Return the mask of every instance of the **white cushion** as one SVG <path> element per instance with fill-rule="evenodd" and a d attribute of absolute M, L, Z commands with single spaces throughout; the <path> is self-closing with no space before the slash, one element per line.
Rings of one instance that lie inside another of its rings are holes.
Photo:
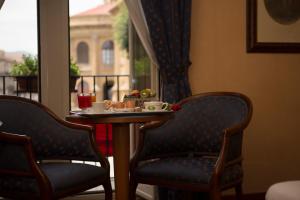
<path fill-rule="evenodd" d="M 300 181 L 288 181 L 286 182 L 276 183 L 269 188 L 266 194 L 266 200 L 300 200 Z"/>

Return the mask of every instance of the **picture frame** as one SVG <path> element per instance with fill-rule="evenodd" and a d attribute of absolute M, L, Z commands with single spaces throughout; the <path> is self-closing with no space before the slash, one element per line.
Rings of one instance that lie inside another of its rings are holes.
<path fill-rule="evenodd" d="M 278 23 L 276 17 L 272 16 L 272 7 L 268 11 L 266 6 L 268 2 L 274 2 L 274 1 L 270 0 L 246 0 L 246 44 L 248 53 L 258 52 L 265 53 L 300 53 L 300 14 L 293 13 L 294 10 L 291 10 L 291 16 L 296 15 L 294 20 L 289 18 L 283 19 L 283 22 Z M 298 8 L 300 4 L 298 4 L 300 1 L 294 0 Z M 279 0 L 275 1 L 275 4 L 279 2 L 277 1 Z M 294 31 L 292 34 L 290 30 Z M 292 6 L 291 9 L 295 9 Z"/>

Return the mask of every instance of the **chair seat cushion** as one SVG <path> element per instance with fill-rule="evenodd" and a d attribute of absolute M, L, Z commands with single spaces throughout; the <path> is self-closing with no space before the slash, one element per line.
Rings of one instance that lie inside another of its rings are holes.
<path fill-rule="evenodd" d="M 53 189 L 54 193 L 69 189 L 78 186 L 94 181 L 99 181 L 99 183 L 104 181 L 106 177 L 106 172 L 104 168 L 86 164 L 72 163 L 50 163 L 46 164 L 40 164 L 41 169 L 48 178 L 50 182 Z"/>
<path fill-rule="evenodd" d="M 99 183 L 103 182 L 106 177 L 105 169 L 104 168 L 86 164 L 68 163 L 49 163 L 47 164 L 39 164 L 40 167 L 49 180 L 54 192 L 54 195 L 59 192 L 69 189 L 73 187 L 83 185 L 90 182 L 99 180 Z M 36 180 L 32 178 L 22 178 L 10 176 L 4 176 L 0 178 L 0 191 L 12 192 L 16 195 L 21 194 L 34 194 L 39 197 L 39 190 L 38 185 Z"/>
<path fill-rule="evenodd" d="M 300 181 L 288 181 L 286 182 L 276 183 L 269 188 L 266 194 L 266 200 L 299 200 L 300 196 Z"/>
<path fill-rule="evenodd" d="M 207 184 L 210 182 L 216 162 L 216 158 L 208 157 L 177 157 L 175 158 L 169 158 L 149 161 L 139 165 L 135 171 L 135 175 L 137 179 L 142 180 L 153 179 L 157 180 L 161 180 L 173 182 L 185 182 L 193 184 Z M 240 165 L 234 165 L 225 170 L 221 178 L 221 184 L 226 184 L 241 178 L 243 174 L 242 169 Z"/>

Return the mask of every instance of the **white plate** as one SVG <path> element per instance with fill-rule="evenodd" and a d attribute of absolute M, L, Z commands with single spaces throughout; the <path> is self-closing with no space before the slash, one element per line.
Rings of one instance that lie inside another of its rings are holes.
<path fill-rule="evenodd" d="M 116 112 L 134 112 L 134 108 L 114 108 L 113 111 Z"/>
<path fill-rule="evenodd" d="M 142 109 L 142 112 L 170 112 L 167 110 L 162 110 L 164 109 L 160 110 L 154 110 Z"/>

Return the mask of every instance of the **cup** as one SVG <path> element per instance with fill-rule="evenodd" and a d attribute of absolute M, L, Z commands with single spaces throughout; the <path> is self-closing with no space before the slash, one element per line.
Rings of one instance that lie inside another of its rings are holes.
<path fill-rule="evenodd" d="M 87 94 L 78 94 L 78 106 L 80 109 L 84 109 L 83 110 L 88 108 L 91 107 L 91 96 Z"/>
<path fill-rule="evenodd" d="M 95 113 L 100 113 L 104 112 L 105 108 L 105 102 L 92 102 L 92 104 L 91 111 Z"/>
<path fill-rule="evenodd" d="M 168 103 L 166 103 L 158 101 L 151 101 L 149 102 L 144 102 L 144 104 L 145 110 L 150 111 L 157 111 L 166 110 L 168 107 Z"/>
<path fill-rule="evenodd" d="M 92 104 L 94 102 L 96 102 L 96 94 L 94 93 L 90 93 L 91 99 Z"/>

